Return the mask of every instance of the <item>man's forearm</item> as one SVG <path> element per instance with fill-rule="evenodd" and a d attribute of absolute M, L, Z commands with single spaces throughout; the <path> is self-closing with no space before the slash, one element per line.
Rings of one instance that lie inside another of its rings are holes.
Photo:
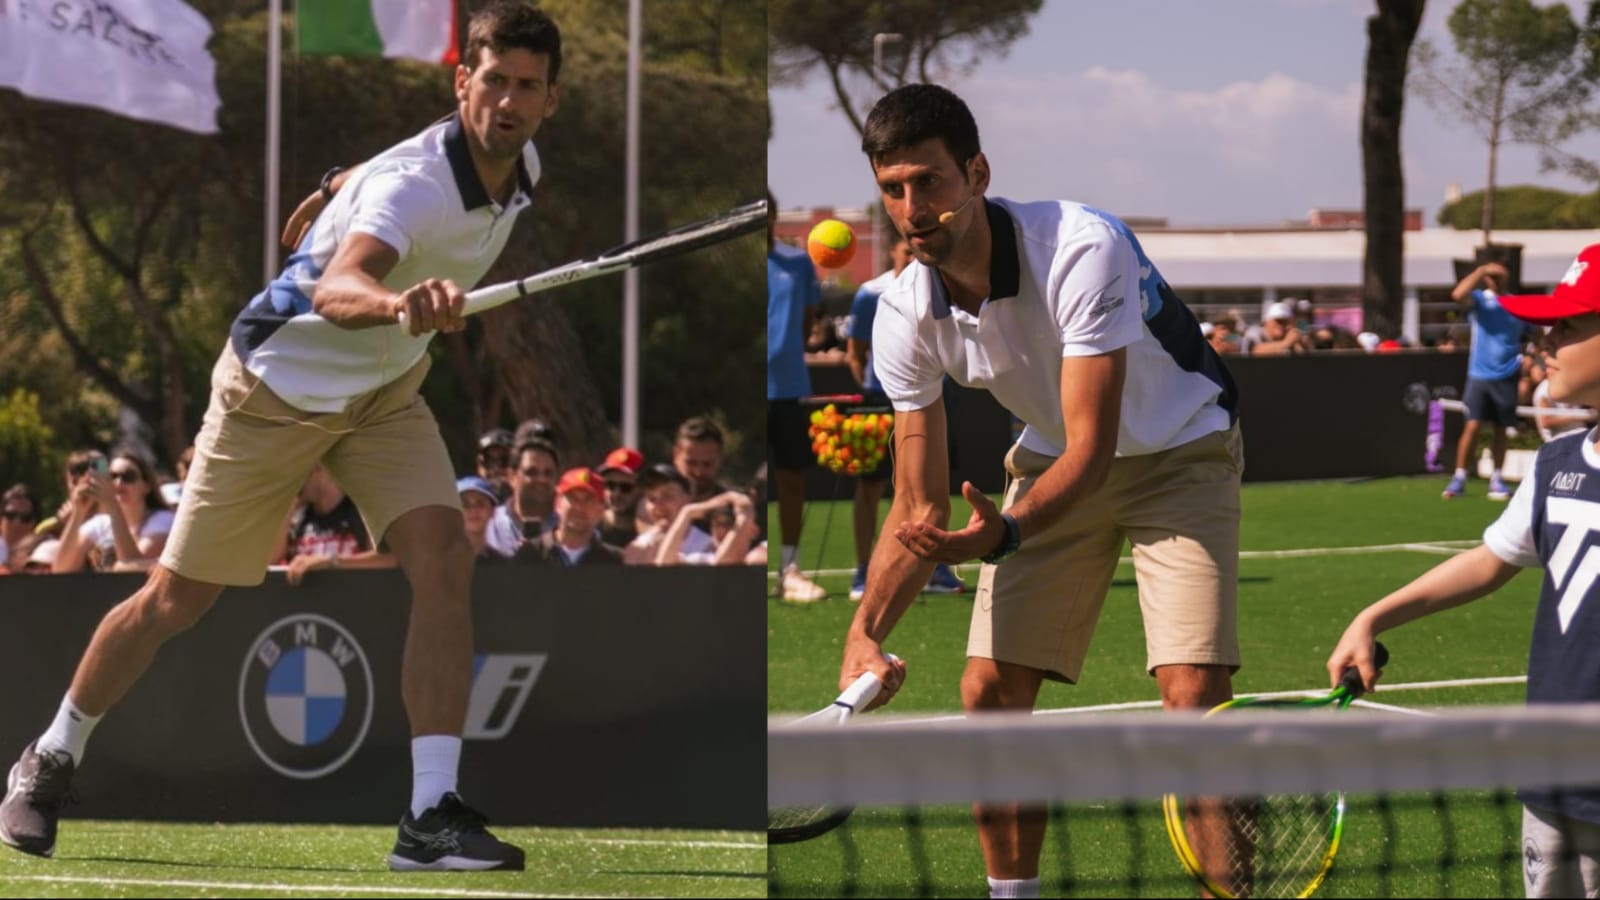
<path fill-rule="evenodd" d="M 1069 509 L 1101 488 L 1107 478 L 1115 450 L 1097 452 L 1093 446 L 1078 443 L 1069 447 L 1036 481 L 1027 494 L 1006 512 L 1017 522 L 1019 533 L 1023 539 L 1046 529 Z"/>
<path fill-rule="evenodd" d="M 851 626 L 851 632 L 863 634 L 880 644 L 884 641 L 927 582 L 935 565 L 932 561 L 919 558 L 893 537 L 896 528 L 902 521 L 915 520 L 928 521 L 942 528 L 948 523 L 949 511 L 930 504 L 922 506 L 922 512 L 913 516 L 910 502 L 897 497 L 881 530 L 868 567 L 868 579 L 863 599 Z"/>
<path fill-rule="evenodd" d="M 313 309 L 325 319 L 341 328 L 362 329 L 398 323 L 397 310 L 397 294 L 382 285 L 352 274 L 326 278 L 316 286 L 313 301 Z"/>

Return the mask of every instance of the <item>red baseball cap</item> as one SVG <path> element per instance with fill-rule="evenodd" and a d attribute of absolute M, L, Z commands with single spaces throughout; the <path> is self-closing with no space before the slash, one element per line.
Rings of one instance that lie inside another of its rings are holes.
<path fill-rule="evenodd" d="M 619 447 L 608 454 L 598 471 L 602 474 L 612 470 L 620 470 L 636 476 L 645 463 L 640 451 L 626 447 Z"/>
<path fill-rule="evenodd" d="M 1501 306 L 1515 317 L 1536 325 L 1551 325 L 1565 318 L 1600 312 L 1600 244 L 1594 244 L 1582 250 L 1549 295 L 1515 295 L 1498 297 Z"/>
<path fill-rule="evenodd" d="M 563 473 L 557 485 L 557 494 L 561 495 L 580 490 L 587 490 L 603 502 L 606 498 L 606 491 L 603 480 L 598 473 L 587 467 L 572 468 Z"/>

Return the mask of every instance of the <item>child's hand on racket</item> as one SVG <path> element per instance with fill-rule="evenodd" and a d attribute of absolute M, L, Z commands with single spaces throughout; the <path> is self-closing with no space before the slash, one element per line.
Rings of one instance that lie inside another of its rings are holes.
<path fill-rule="evenodd" d="M 949 564 L 961 563 L 987 555 L 994 551 L 1005 537 L 1005 530 L 1000 511 L 989 498 L 968 481 L 962 484 L 962 494 L 972 508 L 972 514 L 966 526 L 958 531 L 945 531 L 927 522 L 903 522 L 896 529 L 895 536 L 907 549 L 921 558 Z"/>
<path fill-rule="evenodd" d="M 1357 618 L 1350 625 L 1330 655 L 1326 667 L 1330 677 L 1330 687 L 1337 687 L 1346 669 L 1354 667 L 1359 671 L 1363 688 L 1368 692 L 1375 690 L 1382 671 L 1377 660 L 1375 633 L 1363 618 Z"/>
<path fill-rule="evenodd" d="M 844 654 L 839 685 L 841 693 L 848 688 L 864 673 L 871 670 L 882 683 L 882 688 L 874 699 L 857 712 L 863 712 L 887 704 L 905 680 L 906 663 L 897 657 L 884 654 L 879 643 L 863 636 L 847 638 Z"/>

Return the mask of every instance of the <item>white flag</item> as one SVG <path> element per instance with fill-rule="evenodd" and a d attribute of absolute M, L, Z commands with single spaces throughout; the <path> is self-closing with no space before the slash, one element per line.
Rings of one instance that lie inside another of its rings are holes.
<path fill-rule="evenodd" d="M 217 133 L 217 110 L 221 103 L 215 87 L 215 61 L 205 47 L 213 29 L 204 17 L 181 0 L 0 0 L 0 87 L 10 87 L 37 99 L 90 106 L 120 115 L 203 133 Z"/>

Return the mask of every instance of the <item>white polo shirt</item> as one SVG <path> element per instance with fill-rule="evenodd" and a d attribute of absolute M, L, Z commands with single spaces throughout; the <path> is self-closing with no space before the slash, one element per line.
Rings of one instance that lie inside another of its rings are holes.
<path fill-rule="evenodd" d="M 235 351 L 245 366 L 288 403 L 307 412 L 339 412 L 354 398 L 396 380 L 421 359 L 433 334 L 412 337 L 401 325 L 354 329 L 340 328 L 311 310 L 316 285 L 342 240 L 352 232 L 368 234 L 399 251 L 400 261 L 382 283 L 397 292 L 428 278 L 449 279 L 467 291 L 482 278 L 507 242 L 517 213 L 526 207 L 541 170 L 536 150 L 528 143 L 518 167 L 518 189 L 505 207 L 489 198 L 473 165 L 459 116 L 454 114 L 369 160 L 350 178 L 324 210 L 276 279 L 238 315 L 229 334 Z"/>
<path fill-rule="evenodd" d="M 958 384 L 985 389 L 1026 425 L 1019 443 L 1046 455 L 1061 455 L 1066 442 L 1061 405 L 1060 360 L 1066 357 L 1096 355 L 1127 347 L 1127 374 L 1123 392 L 1117 456 L 1136 456 L 1168 449 L 1229 427 L 1236 418 L 1237 392 L 1220 359 L 1201 335 L 1196 319 L 1160 276 L 1126 225 L 1111 215 L 1074 202 L 1050 201 L 1024 204 L 1002 199 L 988 199 L 985 204 L 993 239 L 990 273 L 991 294 L 975 317 L 952 305 L 937 271 L 914 261 L 881 297 L 873 334 L 874 362 L 880 381 L 898 411 L 918 410 L 941 400 L 941 379 L 948 373 Z"/>

